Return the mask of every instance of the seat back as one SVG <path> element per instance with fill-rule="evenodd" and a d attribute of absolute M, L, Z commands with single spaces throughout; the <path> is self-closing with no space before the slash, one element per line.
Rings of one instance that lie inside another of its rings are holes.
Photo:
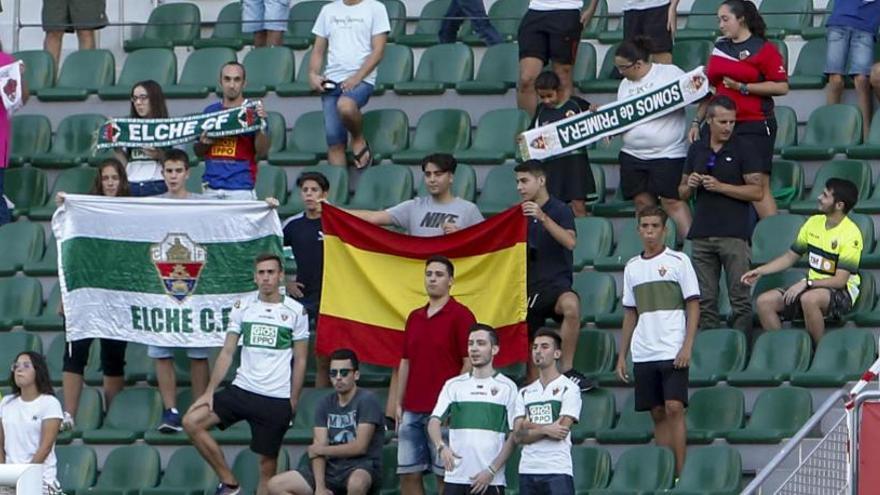
<path fill-rule="evenodd" d="M 724 375 L 729 372 L 741 370 L 745 364 L 746 354 L 746 338 L 742 331 L 731 329 L 709 329 L 700 331 L 695 339 L 691 363 L 691 374 L 696 375 L 707 373 L 720 373 Z"/>
<path fill-rule="evenodd" d="M 328 2 L 321 0 L 300 1 L 292 3 L 289 13 L 287 32 L 287 36 L 297 38 L 313 38 L 311 31 L 321 10 Z"/>
<path fill-rule="evenodd" d="M 823 190 L 826 182 L 829 178 L 839 178 L 848 180 L 854 183 L 858 190 L 860 200 L 869 197 L 871 191 L 872 179 L 872 173 L 871 166 L 866 162 L 862 160 L 844 159 L 836 159 L 828 162 L 819 169 L 814 179 L 811 194 L 815 197 Z"/>
<path fill-rule="evenodd" d="M 704 430 L 727 431 L 742 428 L 745 416 L 745 401 L 743 392 L 738 388 L 720 385 L 712 387 L 698 389 L 691 395 L 688 406 L 688 412 L 686 416 L 687 428 L 694 430 Z"/>
<path fill-rule="evenodd" d="M 4 188 L 3 192 L 15 205 L 15 210 L 27 211 L 29 208 L 41 205 L 46 201 L 48 195 L 47 176 L 45 171 L 31 167 L 10 169 L 4 173 Z"/>
<path fill-rule="evenodd" d="M 527 128 L 530 120 L 528 115 L 524 110 L 509 108 L 511 109 L 495 109 L 484 114 L 480 119 L 476 129 L 470 149 L 489 150 L 501 149 L 505 151 L 509 157 L 513 157 L 516 150 L 516 137 Z"/>
<path fill-rule="evenodd" d="M 75 417 L 75 430 L 81 432 L 100 428 L 103 416 L 103 401 L 101 393 L 95 388 L 87 387 L 82 389 Z M 62 335 L 61 337 L 62 345 L 66 345 Z M 59 397 L 63 404 L 63 396 Z M 54 340 L 52 345 L 55 345 Z"/>
<path fill-rule="evenodd" d="M 80 50 L 70 53 L 64 61 L 58 79 L 57 86 L 65 88 L 83 88 L 91 92 L 95 92 L 101 87 L 113 85 L 115 74 L 115 61 L 111 51 L 103 49 L 95 49 L 91 50 Z"/>
<path fill-rule="evenodd" d="M 360 177 L 360 181 L 350 204 L 351 208 L 361 208 L 378 210 L 388 208 L 412 197 L 413 189 L 413 178 L 408 167 L 390 164 L 383 164 L 367 168 Z"/>
<path fill-rule="evenodd" d="M 804 171 L 802 166 L 798 163 L 793 161 L 777 159 L 773 161 L 770 182 L 770 188 L 779 208 L 786 208 L 792 201 L 799 200 L 803 194 L 804 186 Z"/>
<path fill-rule="evenodd" d="M 264 199 L 268 197 L 273 197 L 282 203 L 286 200 L 287 192 L 287 177 L 285 172 L 282 168 L 266 164 L 264 165 L 259 165 L 255 187 L 256 196 L 260 199 Z"/>
<path fill-rule="evenodd" d="M 217 483 L 217 478 L 212 469 L 193 446 L 184 446 L 176 449 L 170 458 L 159 487 L 166 488 L 183 488 L 190 490 L 197 488 L 207 490 L 215 488 Z"/>
<path fill-rule="evenodd" d="M 363 114 L 363 130 L 365 138 L 370 144 L 371 149 L 375 156 L 387 157 L 406 148 L 409 142 L 409 121 L 406 113 L 399 109 L 378 109 L 368 111 Z"/>
<path fill-rule="evenodd" d="M 594 46 L 589 43 L 581 43 L 578 48 L 574 65 L 572 71 L 572 80 L 576 82 L 583 81 L 587 81 L 596 79 L 597 61 L 597 54 Z"/>
<path fill-rule="evenodd" d="M 578 294 L 580 301 L 580 314 L 582 323 L 594 320 L 598 314 L 609 313 L 613 311 L 616 300 L 617 289 L 614 278 L 611 274 L 592 271 L 586 271 L 573 274 L 573 289 Z"/>
<path fill-rule="evenodd" d="M 767 263 L 789 250 L 805 220 L 802 215 L 780 214 L 761 219 L 757 224 L 752 234 L 752 263 L 756 265 Z"/>
<path fill-rule="evenodd" d="M 410 149 L 434 152 L 444 152 L 449 153 L 466 148 L 470 144 L 471 124 L 469 115 L 465 110 L 451 109 L 436 109 L 429 111 L 422 115 L 413 134 Z"/>
<path fill-rule="evenodd" d="M 619 45 L 619 43 L 610 46 L 605 55 L 597 77 L 597 79 L 611 79 L 613 73 L 616 68 L 614 64 L 615 53 Z"/>
<path fill-rule="evenodd" d="M 31 93 L 35 93 L 44 88 L 52 87 L 55 81 L 56 69 L 54 60 L 47 50 L 24 50 L 12 53 L 13 57 L 24 62 L 26 67 L 24 78 Z"/>
<path fill-rule="evenodd" d="M 812 341 L 807 333 L 799 329 L 781 329 L 761 334 L 756 341 L 746 371 L 761 371 L 791 373 L 806 370 L 809 365 L 812 351 Z"/>
<path fill-rule="evenodd" d="M 97 474 L 97 456 L 92 448 L 84 445 L 55 446 L 55 453 L 57 461 L 56 468 L 57 478 L 64 493 L 72 493 L 78 490 L 83 490 L 93 485 Z"/>
<path fill-rule="evenodd" d="M 162 409 L 162 402 L 157 390 L 145 388 L 128 388 L 122 390 L 111 404 L 107 412 L 104 422 L 104 428 L 111 429 L 117 429 L 144 432 L 156 426 L 161 419 Z"/>
<path fill-rule="evenodd" d="M 293 53 L 289 48 L 277 47 L 260 47 L 252 49 L 245 57 L 243 61 L 247 74 L 247 84 L 253 87 L 265 86 L 270 90 L 274 89 L 277 85 L 292 81 L 294 73 L 294 58 Z"/>
<path fill-rule="evenodd" d="M 642 242 L 638 234 L 636 218 L 627 218 L 619 224 L 620 226 L 616 233 L 616 245 L 612 255 L 620 257 L 624 261 L 640 253 L 642 249 Z M 673 221 L 669 219 L 666 225 L 666 245 L 671 248 L 675 243 L 676 229 Z"/>
<path fill-rule="evenodd" d="M 714 445 L 701 448 L 688 457 L 683 469 L 676 488 L 685 491 L 709 492 L 714 493 L 738 493 L 742 479 L 742 460 L 739 451 L 727 445 Z"/>
<path fill-rule="evenodd" d="M 611 456 L 607 451 L 601 448 L 589 446 L 578 445 L 573 447 L 571 451 L 572 461 L 574 468 L 574 486 L 577 493 L 584 493 L 588 490 L 605 488 L 611 476 Z"/>
<path fill-rule="evenodd" d="M 37 335 L 31 333 L 21 332 L 5 332 L 0 334 L 0 362 L 5 366 L 10 366 L 14 361 L 17 355 L 23 352 L 29 351 L 42 353 L 42 346 L 41 341 Z"/>
<path fill-rule="evenodd" d="M 98 114 L 88 113 L 70 115 L 66 117 L 58 124 L 51 148 L 52 153 L 64 155 L 89 155 L 96 132 L 107 120 L 105 116 Z"/>
<path fill-rule="evenodd" d="M 573 253 L 575 270 L 579 270 L 584 267 L 592 264 L 596 257 L 605 256 L 609 255 L 613 244 L 613 231 L 611 223 L 608 219 L 597 217 L 583 217 L 575 219 L 575 224 L 577 236 L 577 242 Z"/>
<path fill-rule="evenodd" d="M 19 221 L 0 226 L 0 253 L 3 253 L 2 258 L 3 264 L 19 267 L 26 262 L 37 261 L 41 258 L 44 252 L 45 240 L 45 231 L 39 224 L 25 221 Z M 16 310 L 14 308 L 0 306 L 0 312 L 5 313 Z M 12 281 L 17 279 L 0 279 L 0 281 Z"/>
<path fill-rule="evenodd" d="M 723 0 L 702 0 L 693 4 L 688 15 L 685 20 L 685 29 L 706 30 L 711 30 L 718 31 L 717 11 Z"/>
<path fill-rule="evenodd" d="M 797 32 L 801 29 L 810 25 L 813 7 L 812 0 L 763 0 L 760 5 L 759 12 L 764 19 L 768 29 L 782 29 Z"/>
<path fill-rule="evenodd" d="M 573 367 L 579 371 L 587 375 L 600 373 L 608 371 L 612 369 L 616 355 L 616 346 L 614 338 L 609 332 L 599 330 L 581 329 L 578 341 L 579 343 L 575 352 Z"/>
<path fill-rule="evenodd" d="M 320 164 L 316 166 L 304 167 L 300 173 L 311 172 L 317 172 L 321 173 L 327 178 L 330 185 L 328 196 L 329 203 L 339 206 L 347 204 L 349 189 L 349 179 L 348 172 L 346 167 L 335 166 L 327 164 Z M 302 204 L 300 193 L 294 181 L 291 191 L 288 203 Z"/>
<path fill-rule="evenodd" d="M 608 30 L 608 6 L 606 0 L 598 0 L 596 6 L 593 17 L 589 23 L 585 26 L 581 35 L 582 39 L 587 38 L 595 38 L 600 33 Z"/>
<path fill-rule="evenodd" d="M 478 81 L 500 81 L 512 85 L 516 84 L 519 76 L 518 59 L 518 46 L 514 43 L 500 43 L 487 48 L 474 79 Z"/>
<path fill-rule="evenodd" d="M 302 113 L 295 122 L 293 127 L 287 137 L 287 149 L 323 155 L 327 154 L 327 148 L 324 127 L 323 112 L 320 110 Z"/>
<path fill-rule="evenodd" d="M 47 152 L 50 148 L 52 135 L 51 124 L 47 116 L 38 114 L 23 114 L 12 117 L 10 159 L 11 165 L 22 164 L 28 161 L 35 154 Z"/>
<path fill-rule="evenodd" d="M 393 42 L 401 35 L 405 33 L 406 17 L 406 5 L 400 0 L 379 0 L 384 4 L 390 23 L 390 30 L 388 36 L 388 41 Z"/>
<path fill-rule="evenodd" d="M 870 367 L 877 354 L 877 344 L 870 331 L 860 329 L 847 328 L 829 332 L 820 340 L 809 372 L 825 372 L 859 374 Z"/>
<path fill-rule="evenodd" d="M 182 2 L 161 4 L 152 10 L 141 38 L 155 40 L 170 40 L 175 46 L 190 45 L 199 35 L 201 21 L 199 7 L 195 4 Z"/>
<path fill-rule="evenodd" d="M 504 37 L 508 39 L 515 39 L 520 25 L 520 21 L 528 10 L 529 0 L 497 0 L 489 9 L 488 13 L 491 22 L 498 32 Z"/>
<path fill-rule="evenodd" d="M 797 117 L 794 110 L 790 107 L 786 106 L 774 106 L 774 113 L 777 123 L 777 132 L 774 147 L 775 152 L 778 153 L 783 148 L 797 144 Z"/>
<path fill-rule="evenodd" d="M 786 431 L 786 437 L 795 433 L 812 414 L 812 399 L 809 391 L 799 387 L 778 387 L 765 390 L 758 396 L 752 410 L 746 429 L 773 429 Z"/>
<path fill-rule="evenodd" d="M 701 65 L 705 65 L 711 54 L 714 47 L 714 42 L 707 40 L 684 40 L 675 43 L 672 50 L 673 63 L 685 71 L 689 71 Z"/>
<path fill-rule="evenodd" d="M 818 107 L 810 114 L 803 140 L 801 140 L 801 145 L 816 146 L 825 146 L 837 148 L 860 144 L 862 136 L 862 117 L 860 111 L 855 105 L 847 104 L 831 104 Z"/>
<path fill-rule="evenodd" d="M 136 490 L 155 486 L 159 480 L 161 464 L 158 452 L 154 447 L 147 445 L 132 445 L 114 448 L 106 459 L 95 486 L 104 489 L 127 490 Z"/>
<path fill-rule="evenodd" d="M 180 85 L 191 85 L 206 86 L 210 88 L 215 88 L 218 84 L 220 69 L 225 63 L 237 60 L 235 51 L 227 47 L 209 47 L 197 49 L 191 52 L 186 61 L 180 75 L 179 82 Z"/>
<path fill-rule="evenodd" d="M 862 252 L 865 253 L 872 252 L 874 247 L 875 237 L 873 221 L 870 215 L 852 212 L 850 212 L 847 216 L 854 222 L 859 229 L 862 236 L 863 246 Z"/>
<path fill-rule="evenodd" d="M 211 35 L 212 39 L 238 39 L 242 38 L 241 21 L 242 21 L 241 2 L 231 2 L 223 7 L 219 13 Z"/>
<path fill-rule="evenodd" d="M 500 211 L 521 201 L 519 194 L 516 189 L 516 179 L 513 164 L 505 164 L 492 167 L 487 175 L 477 201 L 477 204 L 481 211 L 490 209 Z"/>
<path fill-rule="evenodd" d="M 465 164 L 458 163 L 453 177 L 452 190 L 453 195 L 468 201 L 473 201 L 476 194 L 476 173 L 473 167 Z M 424 180 L 419 180 L 417 189 L 416 196 L 427 196 L 428 192 Z"/>
<path fill-rule="evenodd" d="M 619 410 L 620 415 L 617 422 L 616 429 L 627 430 L 642 430 L 651 431 L 653 428 L 653 423 L 649 411 L 636 411 L 634 393 L 629 393 L 625 401 L 623 408 Z M 627 367 L 630 371 L 631 376 L 632 365 L 631 357 L 627 357 Z"/>
<path fill-rule="evenodd" d="M 420 59 L 418 67 L 414 77 L 414 81 L 422 81 L 441 82 L 447 85 L 453 85 L 458 82 L 471 80 L 473 76 L 473 54 L 469 46 L 459 43 L 433 45 L 427 48 Z"/>
<path fill-rule="evenodd" d="M 241 487 L 242 493 L 254 493 L 259 483 L 259 456 L 249 449 L 243 449 L 237 455 L 232 466 L 232 470 Z M 281 448 L 277 460 L 277 465 L 276 474 L 289 470 L 289 457 L 286 449 Z"/>
<path fill-rule="evenodd" d="M 671 451 L 664 447 L 648 446 L 638 446 L 626 450 L 620 457 L 615 467 L 609 488 L 613 490 L 652 491 L 670 488 L 674 477 L 674 457 Z"/>
<path fill-rule="evenodd" d="M 267 131 L 270 141 L 269 153 L 280 151 L 284 149 L 286 145 L 286 135 L 287 131 L 286 126 L 286 122 L 283 115 L 280 112 L 270 111 L 267 114 Z"/>
<path fill-rule="evenodd" d="M 414 34 L 425 35 L 436 35 L 439 33 L 443 18 L 448 10 L 451 0 L 431 0 L 423 5 L 419 15 Z"/>
<path fill-rule="evenodd" d="M 414 63 L 413 51 L 407 46 L 395 44 L 386 44 L 382 59 L 377 67 L 376 80 L 376 85 L 393 85 L 394 83 L 410 81 L 413 77 Z M 304 59 L 304 63 L 308 64 L 308 59 Z"/>
<path fill-rule="evenodd" d="M 826 58 L 827 45 L 826 40 L 823 36 L 822 38 L 809 40 L 802 47 L 791 76 L 820 76 L 824 75 L 824 66 Z"/>
<path fill-rule="evenodd" d="M 173 51 L 161 48 L 143 48 L 135 51 L 127 55 L 121 72 L 117 81 L 117 86 L 132 86 L 138 82 L 146 80 L 154 80 L 161 86 L 174 84 L 177 79 L 177 61 Z"/>

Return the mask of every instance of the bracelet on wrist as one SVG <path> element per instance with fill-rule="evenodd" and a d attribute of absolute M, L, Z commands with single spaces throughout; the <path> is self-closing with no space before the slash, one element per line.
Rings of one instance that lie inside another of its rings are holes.
<path fill-rule="evenodd" d="M 494 478 L 495 475 L 497 475 L 497 471 L 493 468 L 491 464 L 489 465 L 486 468 Z"/>

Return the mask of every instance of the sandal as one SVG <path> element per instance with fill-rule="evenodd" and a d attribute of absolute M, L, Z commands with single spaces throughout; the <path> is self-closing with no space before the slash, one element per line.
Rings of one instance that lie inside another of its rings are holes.
<path fill-rule="evenodd" d="M 374 162 L 373 158 L 373 154 L 369 144 L 365 139 L 365 146 L 358 152 L 354 154 L 353 158 L 355 167 L 359 169 L 366 168 L 372 166 Z M 363 164 L 360 163 L 361 159 L 367 154 L 369 154 L 369 159 L 367 163 Z"/>

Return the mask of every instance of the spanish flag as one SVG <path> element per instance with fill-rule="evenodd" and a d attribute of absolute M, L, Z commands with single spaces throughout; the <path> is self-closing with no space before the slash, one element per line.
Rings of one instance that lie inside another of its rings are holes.
<path fill-rule="evenodd" d="M 425 260 L 433 255 L 444 255 L 451 259 L 455 267 L 455 280 L 451 294 L 473 312 L 478 322 L 489 324 L 497 330 L 501 349 L 494 362 L 497 367 L 527 360 L 526 297 L 526 246 L 527 224 L 518 205 L 479 224 L 448 235 L 433 237 L 416 237 L 397 233 L 372 225 L 326 203 L 322 209 L 322 227 L 324 235 L 324 267 L 321 303 L 318 321 L 316 351 L 324 356 L 341 347 L 352 348 L 363 362 L 392 367 L 397 366 L 402 355 L 406 319 L 411 311 L 428 303 L 424 283 Z"/>

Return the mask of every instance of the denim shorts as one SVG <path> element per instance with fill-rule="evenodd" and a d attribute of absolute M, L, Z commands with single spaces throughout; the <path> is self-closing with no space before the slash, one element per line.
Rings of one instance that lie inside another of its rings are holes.
<path fill-rule="evenodd" d="M 279 31 L 283 32 L 287 30 L 287 22 L 289 10 L 289 4 L 288 0 L 242 0 L 242 31 L 246 33 L 251 33 L 264 30 Z"/>
<path fill-rule="evenodd" d="M 856 75 L 869 75 L 874 61 L 874 48 L 875 36 L 871 33 L 843 26 L 832 26 L 827 28 L 827 45 L 825 74 Z"/>
<path fill-rule="evenodd" d="M 542 494 L 565 495 L 575 495 L 573 477 L 566 474 L 548 474 L 544 475 L 528 474 L 519 474 L 519 491 L 521 495 L 538 495 Z"/>
<path fill-rule="evenodd" d="M 212 189 L 203 184 L 202 199 L 236 200 L 257 200 L 255 190 L 251 189 L 232 190 L 226 189 Z"/>
<path fill-rule="evenodd" d="M 427 425 L 431 414 L 417 413 L 404 411 L 398 434 L 398 463 L 397 474 L 421 473 L 431 469 L 436 475 L 442 476 L 446 473 L 427 433 Z"/>
<path fill-rule="evenodd" d="M 321 97 L 322 101 L 326 140 L 328 146 L 341 145 L 346 145 L 348 138 L 348 132 L 344 126 L 337 110 L 337 103 L 340 97 L 344 96 L 353 99 L 359 109 L 365 106 L 369 100 L 374 88 L 372 84 L 366 82 L 362 82 L 353 88 L 344 92 L 339 88 L 323 93 Z M 334 82 L 340 83 L 343 81 L 335 81 Z"/>
<path fill-rule="evenodd" d="M 154 196 L 166 193 L 168 191 L 166 183 L 162 180 L 154 180 L 156 181 L 133 182 L 129 183 L 131 196 L 142 197 Z"/>
<path fill-rule="evenodd" d="M 155 359 L 168 359 L 173 357 L 174 347 L 166 347 L 147 345 L 147 351 L 148 357 Z M 189 359 L 208 359 L 210 348 L 204 347 L 190 347 L 185 349 Z"/>

